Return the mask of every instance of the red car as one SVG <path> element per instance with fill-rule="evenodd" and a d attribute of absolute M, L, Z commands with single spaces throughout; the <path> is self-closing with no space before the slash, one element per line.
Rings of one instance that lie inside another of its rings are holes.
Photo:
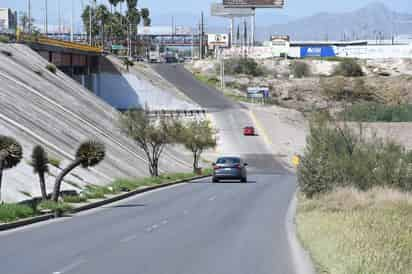
<path fill-rule="evenodd" d="M 254 127 L 250 126 L 246 127 L 243 130 L 244 136 L 255 136 L 255 131 Z"/>

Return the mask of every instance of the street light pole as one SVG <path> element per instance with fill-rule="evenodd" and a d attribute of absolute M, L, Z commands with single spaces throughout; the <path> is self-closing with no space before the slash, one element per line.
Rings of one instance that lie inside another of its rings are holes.
<path fill-rule="evenodd" d="M 45 0 L 45 33 L 47 37 L 48 35 L 48 2 L 49 1 Z"/>
<path fill-rule="evenodd" d="M 73 27 L 74 21 L 73 23 L 74 19 L 74 0 L 72 0 L 72 4 L 71 19 L 71 26 L 70 37 L 70 41 L 72 42 L 74 41 L 74 37 L 72 36 L 74 36 L 73 31 L 74 25 Z"/>
<path fill-rule="evenodd" d="M 92 46 L 92 9 L 93 11 L 92 6 L 92 0 L 90 1 L 89 10 L 89 45 Z"/>
<path fill-rule="evenodd" d="M 31 35 L 32 28 L 31 23 L 31 1 L 29 0 L 27 2 L 27 8 L 28 12 L 27 10 L 28 22 L 28 31 Z"/>

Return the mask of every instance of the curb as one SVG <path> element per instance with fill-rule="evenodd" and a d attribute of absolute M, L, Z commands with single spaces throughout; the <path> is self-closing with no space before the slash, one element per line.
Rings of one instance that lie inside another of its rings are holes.
<path fill-rule="evenodd" d="M 44 214 L 46 215 L 42 215 L 34 217 L 23 219 L 13 222 L 0 225 L 0 231 L 4 231 L 13 229 L 33 224 L 44 221 L 49 220 L 54 218 L 54 214 Z"/>
<path fill-rule="evenodd" d="M 182 180 L 142 188 L 138 189 L 112 197 L 107 199 L 84 205 L 66 212 L 69 213 L 77 213 L 99 207 L 131 197 L 142 193 L 149 192 L 154 190 L 163 188 L 188 182 L 195 180 L 206 178 L 210 177 L 212 175 L 203 175 Z M 5 231 L 29 225 L 49 220 L 54 218 L 54 214 L 46 214 L 38 216 L 24 219 L 13 222 L 0 225 L 0 231 Z"/>
<path fill-rule="evenodd" d="M 288 240 L 291 250 L 291 254 L 294 266 L 295 274 L 315 274 L 316 272 L 310 256 L 309 252 L 304 249 L 297 237 L 296 224 L 294 218 L 296 212 L 297 204 L 297 192 L 295 192 L 291 201 L 289 207 L 286 218 L 286 228 L 288 236 Z"/>
<path fill-rule="evenodd" d="M 166 187 L 184 183 L 189 182 L 195 180 L 206 178 L 212 176 L 210 175 L 202 175 L 204 176 L 200 176 L 182 180 L 178 181 L 171 182 L 158 185 L 146 187 L 138 189 L 115 196 L 107 199 L 92 203 L 70 210 L 68 213 L 76 213 L 92 209 L 115 202 L 131 197 L 135 195 Z"/>

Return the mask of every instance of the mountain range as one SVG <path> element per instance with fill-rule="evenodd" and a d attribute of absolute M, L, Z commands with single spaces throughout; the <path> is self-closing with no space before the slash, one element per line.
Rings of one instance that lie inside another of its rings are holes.
<path fill-rule="evenodd" d="M 324 12 L 301 18 L 295 18 L 282 14 L 273 15 L 273 13 L 268 13 L 258 14 L 256 36 L 257 40 L 268 40 L 270 36 L 275 34 L 284 35 L 290 35 L 292 40 L 337 40 L 374 39 L 378 37 L 382 39 L 390 39 L 392 35 L 396 36 L 402 34 L 412 34 L 412 14 L 396 12 L 389 9 L 386 5 L 381 2 L 374 2 L 352 12 L 336 13 L 330 13 Z M 228 32 L 228 20 L 220 18 L 212 17 L 206 13 L 205 18 L 207 32 Z M 199 23 L 200 14 L 195 14 L 183 13 L 174 15 L 174 21 L 176 25 L 195 26 Z M 153 23 L 156 25 L 170 25 L 172 20 L 172 15 L 161 14 L 153 16 Z"/>

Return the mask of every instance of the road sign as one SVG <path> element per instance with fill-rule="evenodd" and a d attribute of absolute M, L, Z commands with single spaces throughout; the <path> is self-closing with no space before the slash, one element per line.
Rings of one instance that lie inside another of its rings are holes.
<path fill-rule="evenodd" d="M 112 50 L 122 50 L 126 48 L 122 45 L 112 45 Z"/>
<path fill-rule="evenodd" d="M 292 158 L 292 162 L 295 167 L 298 167 L 300 164 L 300 157 L 296 155 L 295 154 Z"/>
<path fill-rule="evenodd" d="M 228 8 L 283 8 L 284 6 L 285 0 L 223 0 L 223 5 Z"/>

